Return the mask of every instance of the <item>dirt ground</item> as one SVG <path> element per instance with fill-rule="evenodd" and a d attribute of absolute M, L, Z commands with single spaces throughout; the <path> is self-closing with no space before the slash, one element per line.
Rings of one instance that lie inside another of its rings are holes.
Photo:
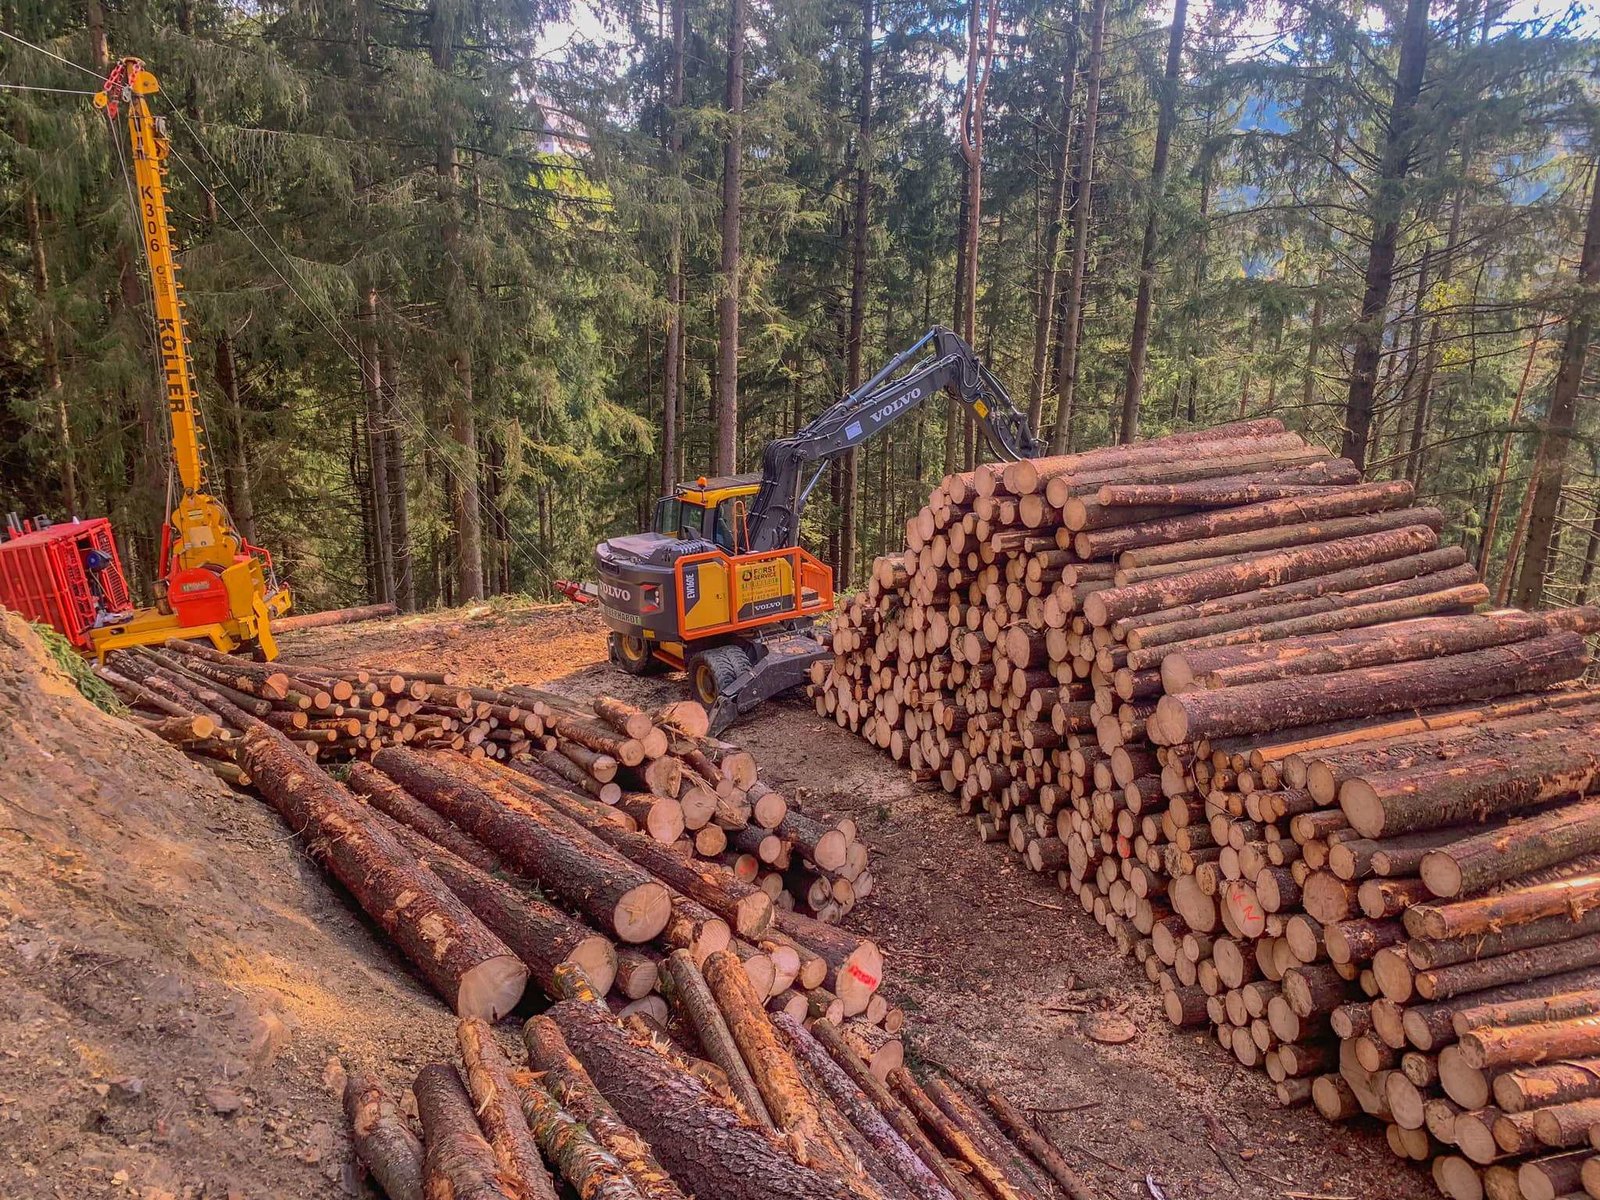
<path fill-rule="evenodd" d="M 772 785 L 814 796 L 830 810 L 855 816 L 873 850 L 874 893 L 849 916 L 847 926 L 877 939 L 887 955 L 886 994 L 907 1010 L 910 1055 L 999 1088 L 1038 1113 L 1051 1137 L 1107 1197 L 1396 1200 L 1436 1194 L 1425 1174 L 1394 1159 L 1376 1125 L 1332 1127 L 1308 1109 L 1280 1110 L 1264 1075 L 1241 1069 L 1208 1037 L 1170 1027 L 1140 969 L 1116 954 L 1106 934 L 1046 877 L 1029 873 L 1004 846 L 982 844 L 946 795 L 916 787 L 892 762 L 794 697 L 775 702 L 727 735 L 752 749 Z M 461 611 L 310 631 L 285 638 L 285 657 L 457 672 L 466 680 L 535 683 L 581 697 L 606 692 L 642 702 L 682 696 L 681 675 L 632 680 L 606 663 L 604 627 L 592 609 L 495 603 Z M 1078 1034 L 1075 1011 L 1123 1007 L 1142 1032 L 1120 1048 L 1097 1044 Z"/>

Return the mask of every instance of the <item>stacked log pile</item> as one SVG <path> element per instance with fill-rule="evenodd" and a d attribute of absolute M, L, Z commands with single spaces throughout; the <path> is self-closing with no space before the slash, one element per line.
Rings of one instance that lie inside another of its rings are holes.
<path fill-rule="evenodd" d="M 345 1104 L 357 1158 L 391 1200 L 447 1195 L 490 1200 L 552 1200 L 560 1193 L 610 1200 L 685 1200 L 692 1195 L 748 1200 L 1034 1200 L 1057 1196 L 1086 1200 L 1092 1195 L 1055 1148 L 1031 1129 L 1003 1096 L 986 1094 L 993 1115 L 955 1082 L 917 1078 L 899 1067 L 880 1080 L 833 1022 L 764 1013 L 735 955 L 722 950 L 700 967 L 683 951 L 672 958 L 674 1009 L 683 1026 L 670 1035 L 637 1019 L 611 1015 L 576 972 L 563 976 L 559 1001 L 523 1025 L 521 1046 L 511 1053 L 488 1022 L 464 1017 L 456 1027 L 461 1064 L 434 1063 L 421 1068 L 411 1085 L 418 1119 L 416 1130 L 367 1069 L 346 1072 Z"/>
<path fill-rule="evenodd" d="M 843 609 L 833 636 L 834 660 L 812 674 L 817 708 L 952 793 L 985 840 L 1002 840 L 1069 892 L 1144 966 L 1174 1024 L 1209 1026 L 1238 1061 L 1271 1073 L 1286 1104 L 1312 1100 L 1330 1117 L 1383 1116 L 1396 1154 L 1433 1162 L 1447 1195 L 1504 1195 L 1531 1155 L 1524 1194 L 1564 1194 L 1581 1167 L 1542 1161 L 1584 1145 L 1600 1104 L 1568 1068 L 1538 1067 L 1536 1101 L 1496 1108 L 1498 1072 L 1573 1054 L 1599 1054 L 1578 1032 L 1600 1009 L 1571 1010 L 1599 959 L 1583 888 L 1600 863 L 1593 822 L 1596 758 L 1589 748 L 1600 695 L 1570 685 L 1586 668 L 1585 635 L 1600 629 L 1600 611 L 1473 612 L 1488 596 L 1459 549 L 1439 545 L 1440 512 L 1413 506 L 1409 483 L 1361 483 L 1353 468 L 1265 420 L 1065 457 L 990 467 L 945 480 L 909 525 L 907 552 L 877 561 L 871 585 Z M 1490 906 L 1460 927 L 1435 914 L 1442 901 Z M 1482 1020 L 1515 1049 L 1481 1049 L 1472 1022 Z M 1469 996 L 1471 1015 L 1454 1031 L 1454 997 Z M 1438 1045 L 1407 1040 L 1407 1016 Z M 1561 1103 L 1588 1104 L 1543 1117 L 1521 1115 Z"/>
<path fill-rule="evenodd" d="M 708 735 L 706 713 L 694 701 L 673 704 L 653 716 L 615 698 L 600 696 L 588 705 L 543 689 L 467 687 L 449 675 L 289 663 L 260 664 L 221 654 L 202 644 L 173 640 L 163 648 L 120 653 L 97 671 L 128 702 L 135 720 L 239 788 L 251 784 L 227 724 L 195 695 L 202 688 L 277 729 L 307 754 L 333 767 L 368 758 L 383 749 L 448 750 L 469 761 L 502 763 L 539 784 L 573 792 L 614 809 L 618 820 L 686 853 L 727 866 L 787 909 L 830 924 L 846 914 L 873 888 L 868 849 L 852 820 L 829 815 L 813 804 L 784 795 L 762 780 L 751 754 Z"/>
<path fill-rule="evenodd" d="M 730 950 L 764 1002 L 802 1018 L 830 1017 L 882 1073 L 900 1064 L 903 1015 L 879 994 L 884 962 L 876 945 L 829 924 L 845 909 L 834 891 L 806 915 L 808 881 L 867 884 L 866 855 L 852 824 L 806 814 L 760 780 L 751 755 L 705 736 L 706 714 L 696 703 L 678 703 L 652 715 L 614 699 L 598 698 L 585 716 L 554 696 L 526 710 L 531 751 L 504 762 L 439 746 L 386 745 L 330 774 L 278 720 L 277 704 L 317 683 L 355 682 L 358 675 L 296 669 L 279 688 L 266 668 L 216 661 L 206 652 L 116 654 L 101 674 L 135 706 L 132 716 L 149 730 L 234 771 L 229 778 L 262 794 L 457 1013 L 494 1018 L 512 1010 L 529 980 L 548 996 L 561 969 L 578 967 L 617 1009 L 664 1020 L 662 960 L 678 949 L 699 961 Z M 793 857 L 786 872 L 745 866 Z M 517 694 L 502 694 L 492 707 L 505 710 Z M 708 854 L 703 831 L 719 835 Z"/>

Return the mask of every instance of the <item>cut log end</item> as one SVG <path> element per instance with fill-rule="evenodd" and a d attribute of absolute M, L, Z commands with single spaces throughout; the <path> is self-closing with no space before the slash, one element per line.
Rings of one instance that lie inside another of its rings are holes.
<path fill-rule="evenodd" d="M 457 1015 L 463 1017 L 478 1017 L 494 1022 L 510 1013 L 521 1000 L 529 975 L 528 968 L 513 955 L 500 955 L 483 961 L 463 974 L 456 994 L 455 1007 Z"/>
<path fill-rule="evenodd" d="M 628 943 L 640 943 L 650 941 L 664 930 L 672 915 L 672 893 L 658 881 L 649 881 L 629 889 L 617 903 L 613 917 L 613 927 L 618 937 Z"/>

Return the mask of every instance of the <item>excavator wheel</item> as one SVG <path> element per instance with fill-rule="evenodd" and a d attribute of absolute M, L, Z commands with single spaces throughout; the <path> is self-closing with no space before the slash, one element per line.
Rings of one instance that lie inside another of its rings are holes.
<path fill-rule="evenodd" d="M 723 645 L 699 653 L 691 657 L 687 665 L 690 685 L 695 697 L 710 709 L 732 691 L 742 678 L 750 674 L 751 658 L 744 649 L 737 645 Z"/>
<path fill-rule="evenodd" d="M 653 655 L 648 642 L 643 637 L 612 632 L 609 638 L 609 655 L 613 663 L 629 674 L 641 676 L 657 672 L 662 668 Z"/>

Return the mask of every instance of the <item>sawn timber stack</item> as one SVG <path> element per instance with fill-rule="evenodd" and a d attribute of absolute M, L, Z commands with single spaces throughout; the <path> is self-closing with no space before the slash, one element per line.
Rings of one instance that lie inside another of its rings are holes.
<path fill-rule="evenodd" d="M 1600 922 L 1590 917 L 1600 869 L 1598 696 L 1579 685 L 1600 611 L 1477 611 L 1489 597 L 1461 549 L 1441 543 L 1442 513 L 1415 503 L 1409 482 L 1362 482 L 1354 467 L 1265 419 L 1058 458 L 988 467 L 944 480 L 907 527 L 907 551 L 876 561 L 871 584 L 845 607 L 833 633 L 834 660 L 813 672 L 816 708 L 951 793 L 986 841 L 1002 840 L 1074 896 L 1144 968 L 1175 1025 L 1208 1025 L 1239 1063 L 1268 1071 L 1286 1104 L 1313 1100 L 1328 1117 L 1381 1116 L 1396 1154 L 1432 1163 L 1449 1196 L 1561 1195 L 1576 1188 L 1582 1149 L 1600 1107 L 1580 1068 L 1531 1065 L 1600 1051 L 1588 1036 L 1600 1017 Z"/>

